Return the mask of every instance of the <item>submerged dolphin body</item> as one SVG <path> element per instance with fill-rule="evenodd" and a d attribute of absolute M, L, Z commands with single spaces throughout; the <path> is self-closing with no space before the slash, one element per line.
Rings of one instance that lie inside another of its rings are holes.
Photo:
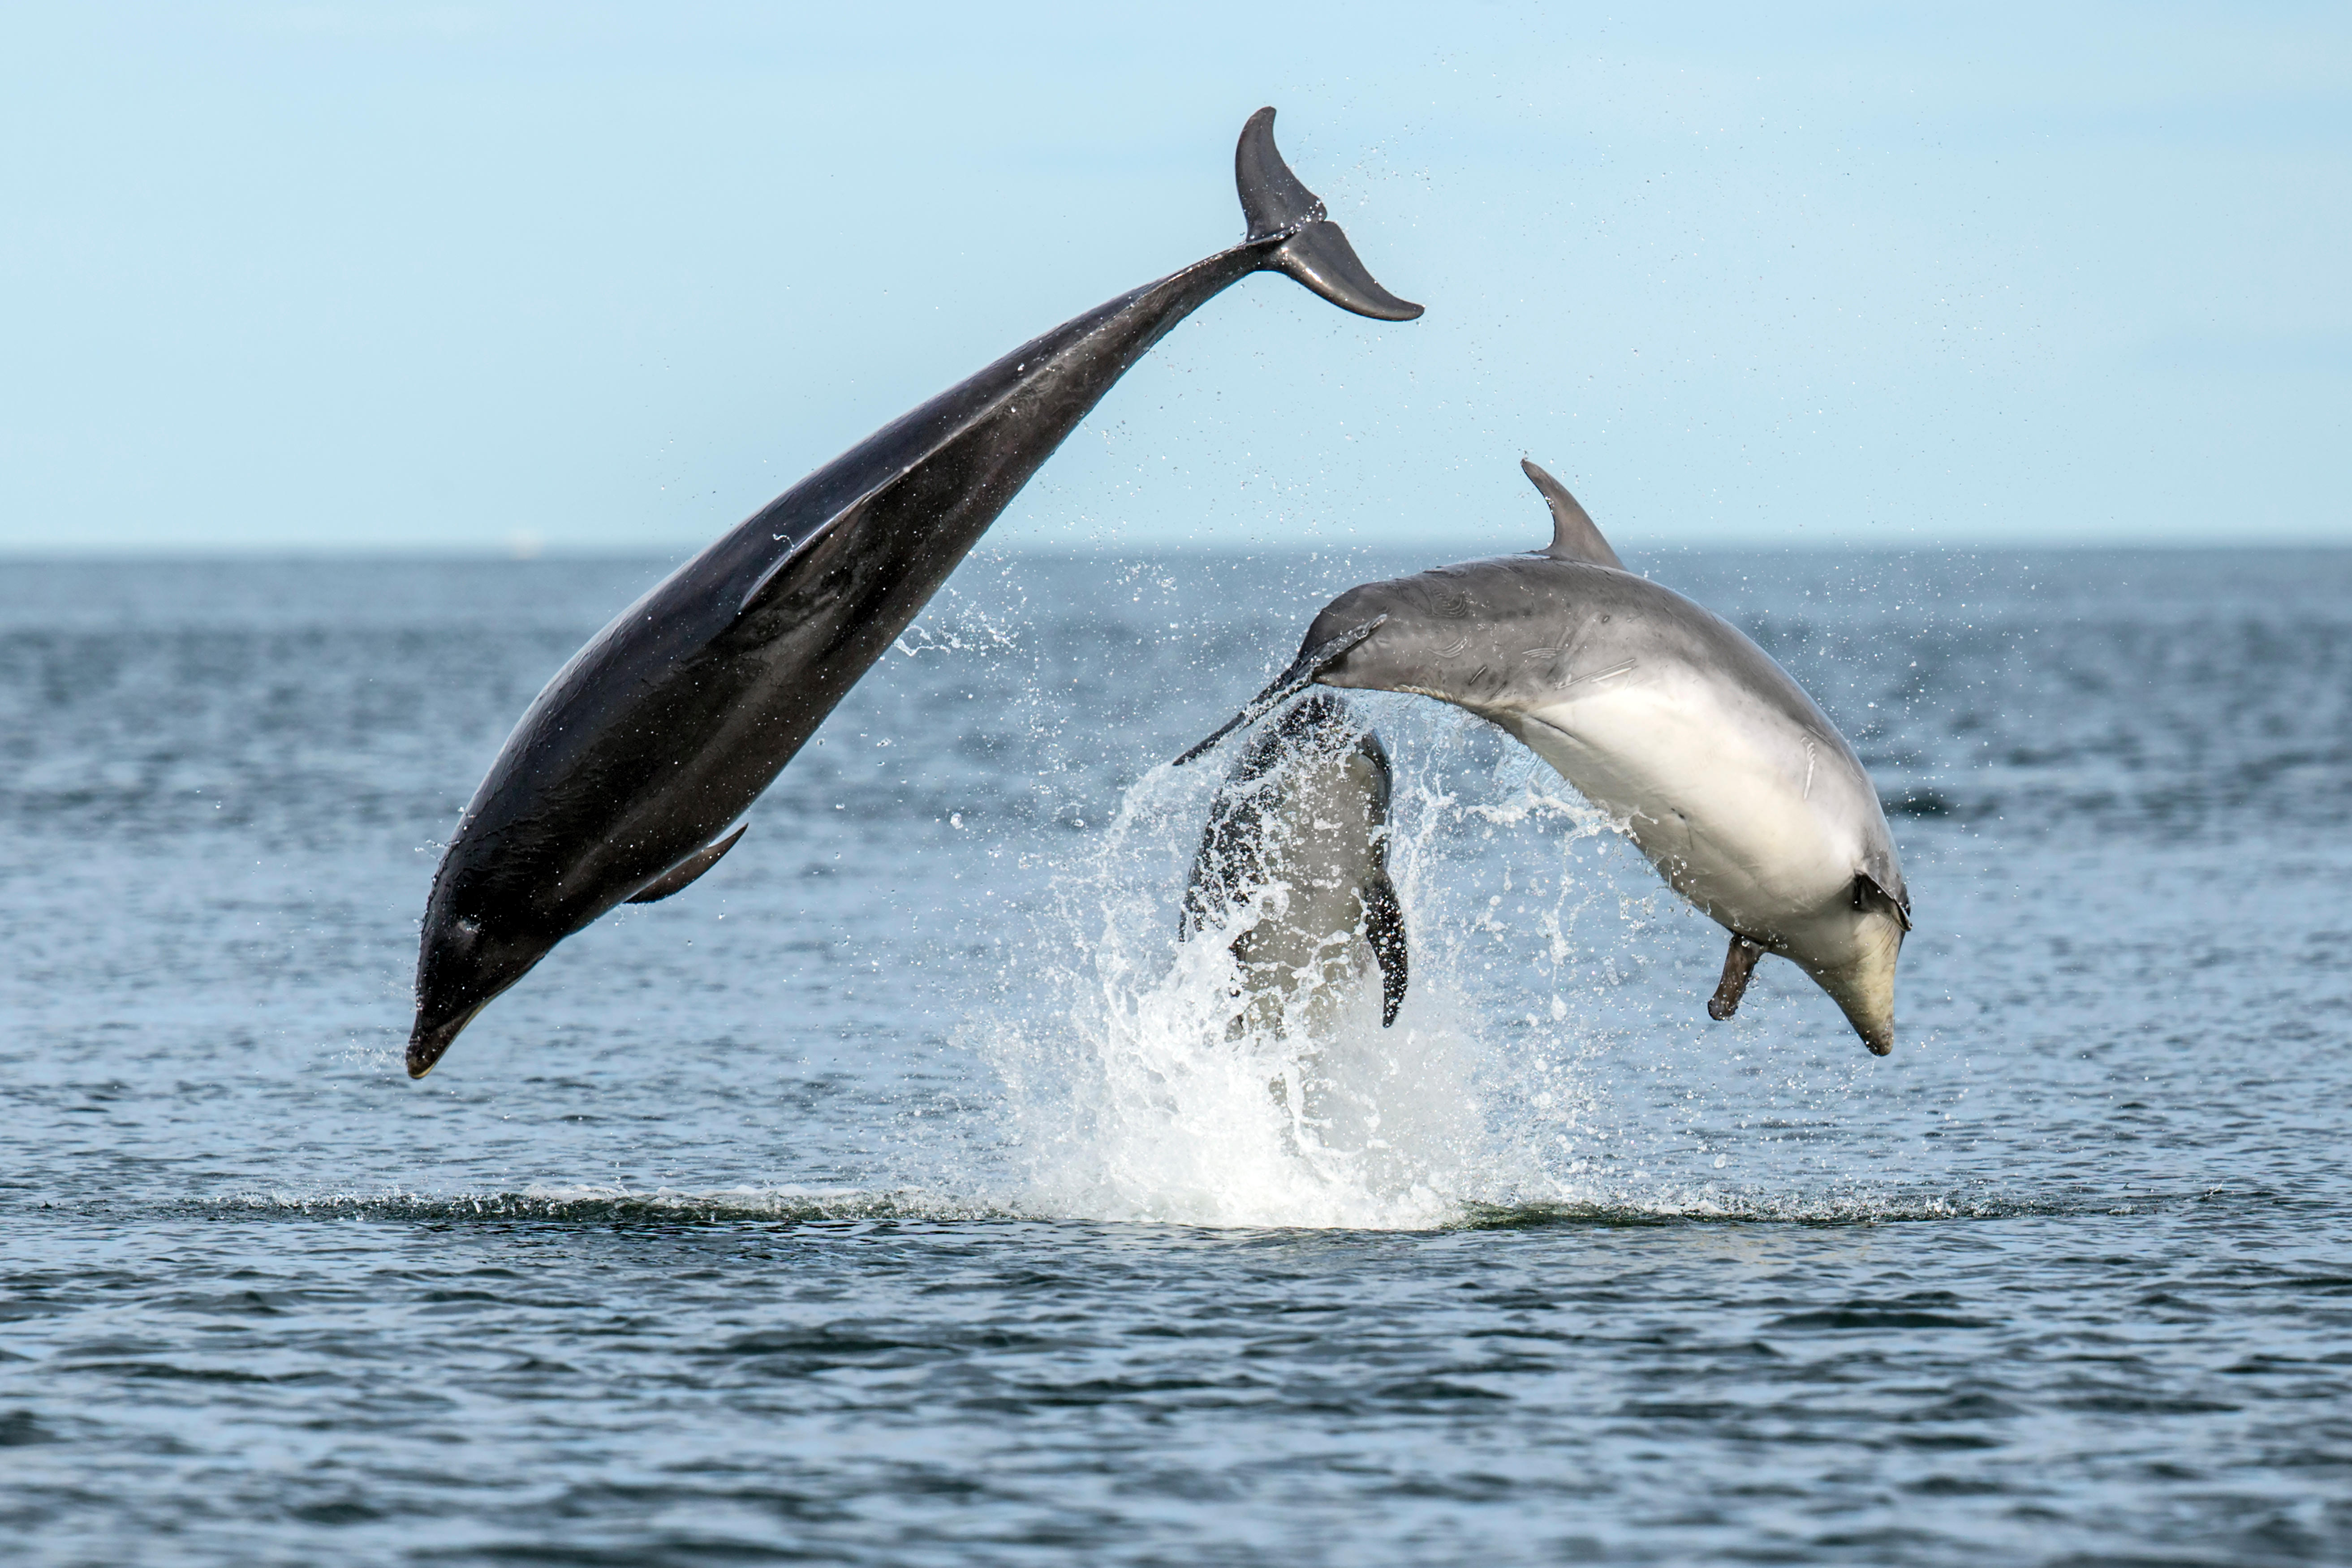
<path fill-rule="evenodd" d="M 1181 938 L 1241 928 L 1230 942 L 1249 996 L 1240 1024 L 1278 1026 L 1302 993 L 1309 1022 L 1331 1012 L 1367 952 L 1382 973 L 1382 1026 L 1393 1025 L 1408 986 L 1408 949 L 1402 910 L 1387 867 L 1387 820 L 1391 782 L 1388 757 L 1377 736 L 1336 696 L 1318 692 L 1296 704 L 1253 739 L 1214 798 L 1182 903 Z"/>
<path fill-rule="evenodd" d="M 1829 994 L 1874 1055 L 1892 1049 L 1896 957 L 1910 923 L 1909 900 L 1876 791 L 1849 743 L 1793 679 L 1738 628 L 1685 597 L 1625 571 L 1580 505 L 1540 468 L 1524 465 L 1554 512 L 1555 540 L 1546 550 L 1357 586 L 1332 602 L 1312 623 L 1298 660 L 1234 720 L 1181 762 L 1306 684 L 1420 693 L 1454 703 L 1496 724 L 1528 746 L 1619 824 L 1675 889 L 1732 933 L 1722 980 L 1708 1007 L 1715 1018 L 1730 1016 L 1762 952 L 1787 955 Z"/>
<path fill-rule="evenodd" d="M 1031 476 L 1125 372 L 1181 319 L 1246 275 L 1279 270 L 1341 308 L 1380 320 L 1408 321 L 1422 313 L 1373 281 L 1338 227 L 1276 152 L 1269 108 L 1244 126 L 1234 165 L 1248 232 L 1241 244 L 1097 308 L 1020 348 L 894 422 L 811 475 L 652 588 L 571 659 L 524 713 L 473 797 L 437 870 L 423 922 L 408 1071 L 427 1073 L 469 1021 L 563 939 L 622 902 L 667 898 L 711 868 L 741 834 L 728 832 L 863 673 L 888 647 Z"/>

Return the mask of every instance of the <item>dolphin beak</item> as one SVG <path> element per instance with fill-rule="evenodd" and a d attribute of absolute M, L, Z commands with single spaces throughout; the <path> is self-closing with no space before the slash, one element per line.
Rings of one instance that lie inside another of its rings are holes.
<path fill-rule="evenodd" d="M 414 1026 L 405 1057 L 406 1070 L 412 1079 L 421 1079 L 429 1073 L 464 1029 L 488 1002 L 486 997 L 451 1018 L 429 1024 L 421 1012 Z"/>
<path fill-rule="evenodd" d="M 1832 967 L 1800 963 L 1838 1005 L 1864 1044 L 1874 1057 L 1890 1055 L 1895 1040 L 1895 979 L 1904 931 L 1892 914 L 1882 913 L 1871 920 L 1860 951 L 1851 962 Z"/>
<path fill-rule="evenodd" d="M 1876 1058 L 1890 1055 L 1895 1038 L 1891 963 L 1883 984 L 1873 984 L 1876 975 L 1849 973 L 1837 978 L 1844 984 L 1822 983 L 1868 1050 Z"/>
<path fill-rule="evenodd" d="M 1252 723 L 1313 682 L 1321 670 L 1370 637 L 1389 616 L 1384 613 L 1363 624 L 1305 652 L 1274 681 L 1218 730 L 1175 759 L 1171 765 L 1181 767 L 1211 750 L 1234 731 Z"/>

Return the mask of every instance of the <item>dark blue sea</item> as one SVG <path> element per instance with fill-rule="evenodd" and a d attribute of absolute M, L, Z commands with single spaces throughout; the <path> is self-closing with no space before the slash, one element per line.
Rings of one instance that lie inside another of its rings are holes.
<path fill-rule="evenodd" d="M 755 809 L 741 847 L 686 894 L 605 918 L 493 1005 L 421 1084 L 402 1071 L 417 924 L 439 848 L 508 729 L 545 679 L 667 562 L 0 562 L 0 1556 L 22 1564 L 721 1564 L 2346 1563 L 2352 1540 L 2352 552 L 2008 552 L 1654 554 L 1633 564 L 1736 619 L 1809 687 L 1853 740 L 1885 796 L 1915 902 L 1892 1057 L 1870 1058 L 1815 987 L 1771 958 L 1735 1021 L 1706 1019 L 1722 941 L 1541 763 L 1459 711 L 1405 696 L 1364 701 L 1397 764 L 1393 860 L 1413 944 L 1413 991 L 1389 1031 L 1370 992 L 1316 1045 L 1224 1037 L 1218 985 L 1177 942 L 1177 898 L 1221 766 L 1166 767 L 1286 661 L 1313 610 L 1348 584 L 1443 563 L 1444 552 L 974 558 Z"/>

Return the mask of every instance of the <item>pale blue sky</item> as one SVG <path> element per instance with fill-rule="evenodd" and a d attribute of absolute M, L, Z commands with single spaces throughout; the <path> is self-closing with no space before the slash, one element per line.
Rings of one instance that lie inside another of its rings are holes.
<path fill-rule="evenodd" d="M 2352 542 L 2344 479 L 2352 370 L 2352 6 L 1697 5 L 664 6 L 409 5 L 8 5 L 0 93 L 0 550 L 654 550 L 698 547 L 838 449 L 1031 334 L 1238 237 L 1230 149 L 1250 110 L 1276 104 L 1280 143 L 1385 284 L 1429 310 L 1402 327 L 1344 316 L 1277 277 L 1253 279 L 1188 322 L 1123 383 L 998 524 L 997 542 L 1055 545 L 1421 543 L 1454 556 L 1537 542 L 1546 525 L 1515 464 L 1525 452 L 1565 477 L 1620 544 Z"/>

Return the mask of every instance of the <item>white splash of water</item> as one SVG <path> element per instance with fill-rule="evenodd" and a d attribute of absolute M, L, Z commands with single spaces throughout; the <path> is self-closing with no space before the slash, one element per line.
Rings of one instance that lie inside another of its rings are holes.
<path fill-rule="evenodd" d="M 1381 1026 L 1378 975 L 1366 967 L 1344 982 L 1340 998 L 1294 998 L 1278 1027 L 1239 1022 L 1233 999 L 1243 978 L 1226 938 L 1178 942 L 1176 905 L 1219 770 L 1158 768 L 1129 788 L 1088 860 L 1064 876 L 1034 952 L 1067 954 L 1037 976 L 1039 1001 L 983 1026 L 979 1043 L 1004 1082 L 1025 1210 L 1072 1216 L 1221 1226 L 1417 1228 L 1455 1222 L 1474 1206 L 1573 1202 L 1589 1195 L 1576 1177 L 1579 1132 L 1589 1132 L 1596 1103 L 1587 1075 L 1591 1044 L 1566 997 L 1578 910 L 1601 894 L 1574 875 L 1572 846 L 1608 830 L 1592 808 L 1519 771 L 1516 788 L 1473 784 L 1485 798 L 1463 800 L 1460 731 L 1420 719 L 1400 766 L 1391 805 L 1390 861 L 1412 931 L 1412 985 L 1394 1027 Z M 1534 834 L 1558 835 L 1560 859 L 1533 924 L 1508 919 L 1464 862 L 1487 854 L 1496 832 Z M 1504 1016 L 1472 979 L 1493 968 L 1498 943 L 1550 977 L 1536 1009 Z M 1247 920 L 1278 910 L 1279 894 L 1237 918 Z"/>

